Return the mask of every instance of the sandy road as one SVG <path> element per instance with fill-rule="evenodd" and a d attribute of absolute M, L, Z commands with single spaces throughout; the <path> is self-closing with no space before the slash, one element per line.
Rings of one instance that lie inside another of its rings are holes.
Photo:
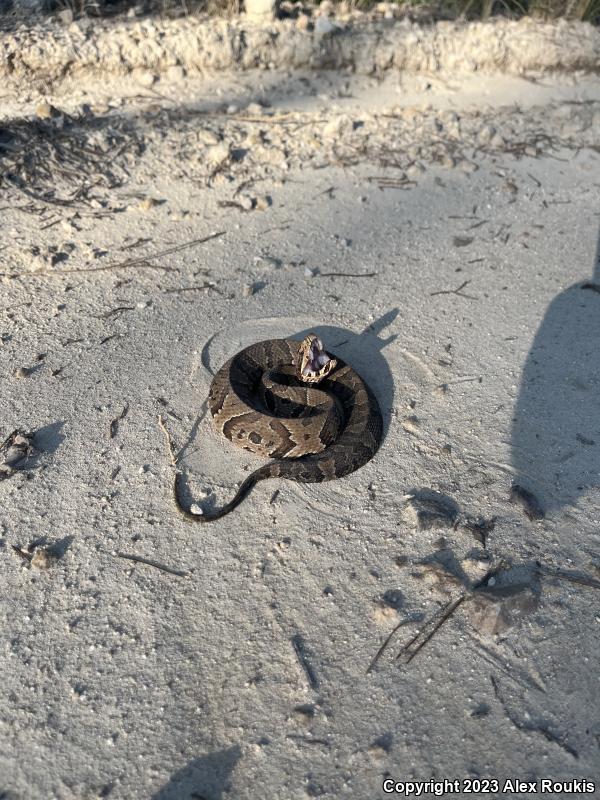
<path fill-rule="evenodd" d="M 36 431 L 37 457 L 0 485 L 1 585 L 0 791 L 11 800 L 118 798 L 134 799 L 383 798 L 382 779 L 468 778 L 569 779 L 598 776 L 600 727 L 597 711 L 598 591 L 536 572 L 535 562 L 597 578 L 600 567 L 598 512 L 600 421 L 598 402 L 599 294 L 581 284 L 598 282 L 599 198 L 598 112 L 593 87 L 480 81 L 475 87 L 449 87 L 339 86 L 313 76 L 303 99 L 287 77 L 257 93 L 236 84 L 207 117 L 201 86 L 156 89 L 171 99 L 88 96 L 89 116 L 76 123 L 51 122 L 92 149 L 95 175 L 58 175 L 56 194 L 40 194 L 45 175 L 5 188 L 0 237 L 1 432 Z M 172 472 L 157 417 L 161 413 L 177 446 L 183 446 L 190 489 L 200 503 L 227 499 L 250 462 L 212 431 L 204 406 L 211 371 L 246 342 L 314 329 L 374 385 L 386 418 L 387 436 L 375 460 L 347 479 L 318 486 L 261 484 L 234 514 L 207 527 L 193 527 L 176 515 L 170 493 Z M 508 566 L 497 578 L 510 598 L 468 600 L 408 665 L 393 657 L 427 617 L 504 559 Z M 419 526 L 405 496 L 432 489 L 456 505 L 458 526 Z M 533 522 L 508 497 L 514 479 L 536 494 L 547 517 Z M 31 566 L 11 548 L 41 541 L 61 557 L 45 571 Z M 365 670 L 385 638 L 402 619 L 408 619 L 370 674 Z M 50 97 L 57 108 L 76 114 L 82 99 Z M 222 230 L 223 236 L 164 255 L 156 255 Z M 473 520 L 491 523 L 483 539 Z"/>

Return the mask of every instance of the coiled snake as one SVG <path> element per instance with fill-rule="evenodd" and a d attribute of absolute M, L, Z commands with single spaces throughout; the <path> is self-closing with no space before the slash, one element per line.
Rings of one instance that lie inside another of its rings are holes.
<path fill-rule="evenodd" d="M 302 342 L 291 339 L 277 339 L 260 342 L 243 349 L 224 364 L 214 377 L 209 392 L 209 407 L 217 430 L 239 447 L 273 460 L 256 470 L 243 481 L 233 499 L 218 510 L 196 514 L 185 506 L 181 498 L 184 481 L 182 473 L 177 471 L 174 487 L 175 502 L 181 513 L 190 521 L 207 522 L 223 517 L 239 504 L 258 481 L 268 478 L 277 477 L 308 483 L 340 478 L 356 470 L 370 460 L 379 447 L 383 428 L 380 408 L 371 390 L 355 370 L 340 359 L 327 355 L 319 338 L 311 333 Z"/>

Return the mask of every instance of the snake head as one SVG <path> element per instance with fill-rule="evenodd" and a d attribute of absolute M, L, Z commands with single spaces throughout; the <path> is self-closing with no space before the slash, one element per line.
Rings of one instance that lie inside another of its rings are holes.
<path fill-rule="evenodd" d="M 310 383 L 318 383 L 333 371 L 337 363 L 336 359 L 330 357 L 324 350 L 322 341 L 314 334 L 309 334 L 300 344 L 296 369 L 296 376 L 300 381 Z"/>

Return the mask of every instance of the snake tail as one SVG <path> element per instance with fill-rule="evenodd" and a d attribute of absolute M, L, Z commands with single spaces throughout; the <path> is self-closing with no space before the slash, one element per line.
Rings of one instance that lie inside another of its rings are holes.
<path fill-rule="evenodd" d="M 184 517 L 189 521 L 198 523 L 209 522 L 223 517 L 237 507 L 244 499 L 258 482 L 273 476 L 270 463 L 256 470 L 252 473 L 242 482 L 233 498 L 227 503 L 220 508 L 212 511 L 195 514 L 186 506 L 182 500 L 182 495 L 185 484 L 185 479 L 183 473 L 177 472 L 174 483 L 174 497 L 177 507 Z"/>

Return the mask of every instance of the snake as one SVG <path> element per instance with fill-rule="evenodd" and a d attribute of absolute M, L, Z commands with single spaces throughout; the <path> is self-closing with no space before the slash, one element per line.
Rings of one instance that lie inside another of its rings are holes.
<path fill-rule="evenodd" d="M 216 430 L 237 446 L 262 457 L 272 459 L 245 478 L 230 501 L 218 509 L 196 513 L 182 499 L 185 483 L 183 472 L 176 470 L 173 493 L 177 508 L 187 520 L 202 523 L 221 518 L 237 507 L 259 481 L 271 478 L 282 478 L 304 483 L 327 481 L 348 475 L 367 463 L 377 452 L 382 438 L 383 426 L 381 411 L 375 395 L 356 370 L 339 358 L 326 352 L 322 340 L 312 332 L 301 341 L 290 338 L 265 340 L 244 348 L 227 361 L 214 376 L 208 393 L 208 405 Z"/>

